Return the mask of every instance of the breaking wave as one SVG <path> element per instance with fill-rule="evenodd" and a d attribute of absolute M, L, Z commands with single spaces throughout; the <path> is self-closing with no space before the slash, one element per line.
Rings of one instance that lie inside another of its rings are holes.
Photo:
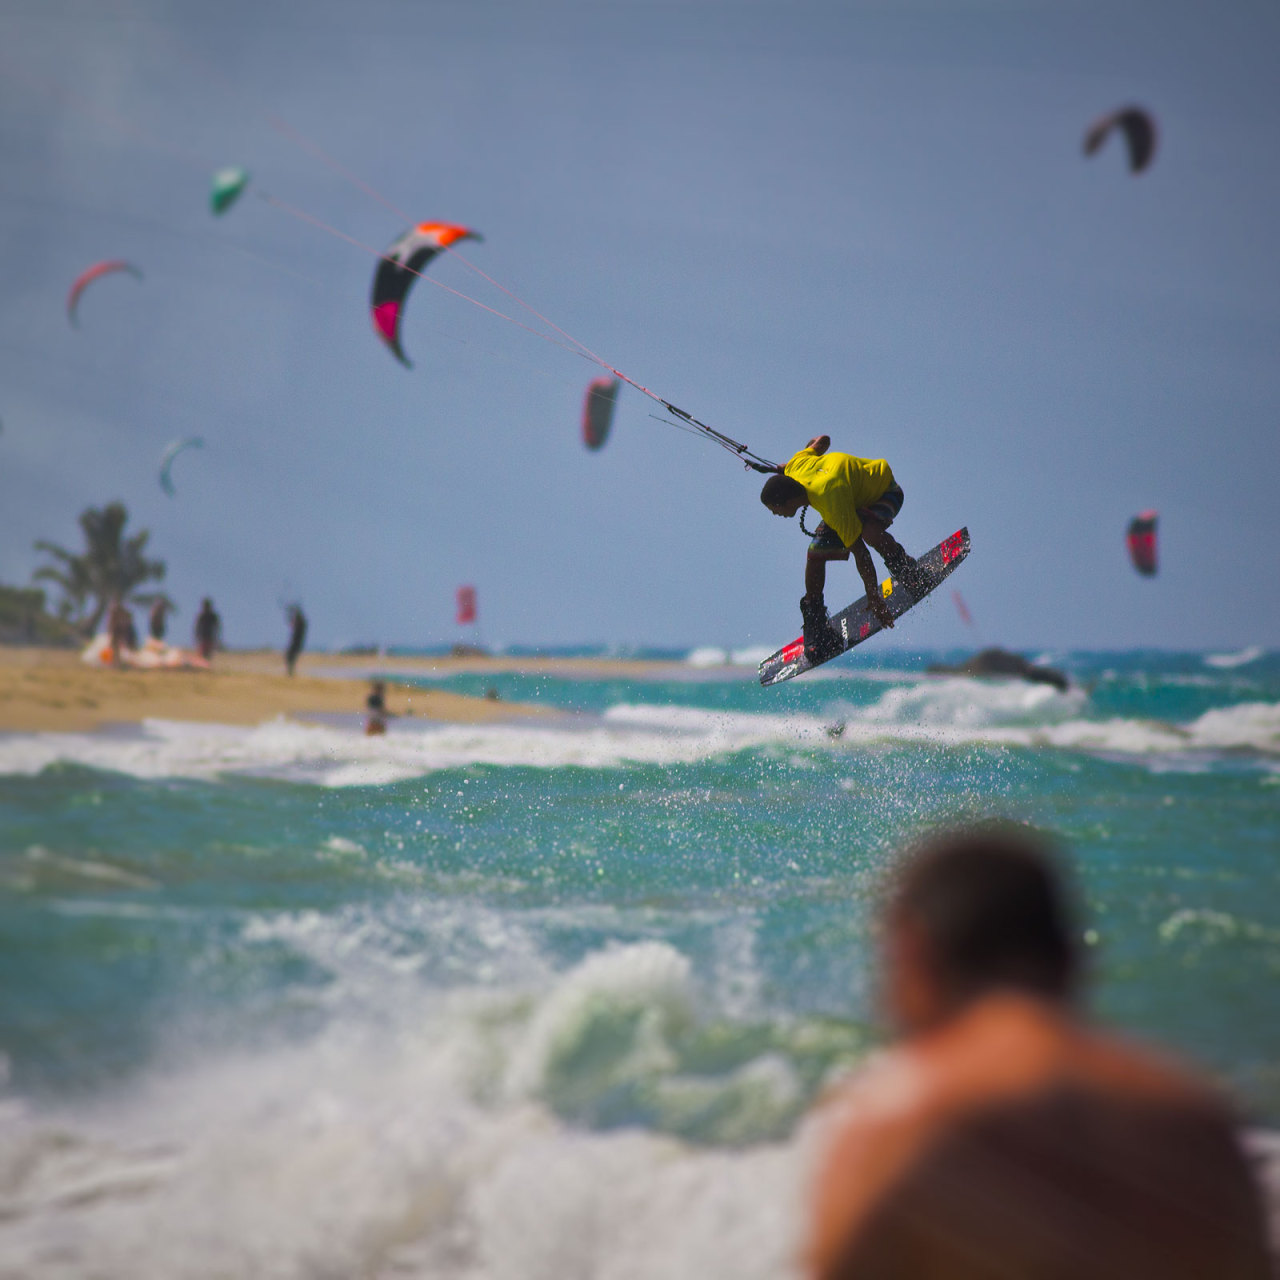
<path fill-rule="evenodd" d="M 692 1277 L 724 1273 L 761 1279 L 791 1275 L 801 1227 L 801 1200 L 816 1130 L 812 1121 L 791 1132 L 808 1098 L 785 1054 L 763 1052 L 715 1075 L 698 1075 L 683 1064 L 684 1045 L 698 1029 L 696 995 L 687 960 L 669 945 L 647 942 L 598 950 L 536 993 L 471 992 L 431 1004 L 405 987 L 380 988 L 391 1026 L 339 1017 L 310 1042 L 196 1054 L 140 1080 L 107 1108 L 66 1105 L 55 1114 L 16 1099 L 0 1103 L 0 1254 L 7 1274 L 179 1280 L 230 1275 L 519 1278 Z M 656 1114 L 655 1128 L 575 1125 L 621 1098 Z M 699 1116 L 711 1146 L 680 1138 Z"/>
<path fill-rule="evenodd" d="M 713 646 L 701 646 L 690 651 L 685 660 L 691 667 L 702 668 L 721 666 L 733 666 L 754 669 L 775 651 L 766 646 L 751 646 L 743 648 L 729 649 Z"/>
<path fill-rule="evenodd" d="M 1232 669 L 1250 664 L 1263 657 L 1266 651 L 1260 646 L 1249 646 L 1236 653 L 1205 655 L 1204 662 L 1209 666 L 1216 669 Z"/>
<path fill-rule="evenodd" d="M 678 765 L 737 752 L 781 746 L 836 751 L 871 742 L 1054 749 L 1151 762 L 1253 756 L 1269 763 L 1280 758 L 1280 703 L 1248 702 L 1207 711 L 1186 723 L 1123 717 L 1090 717 L 1089 695 L 1078 687 L 1062 693 L 1048 686 L 1018 682 L 982 682 L 956 677 L 891 684 L 873 701 L 859 706 L 836 697 L 819 712 L 765 713 L 643 703 L 619 703 L 600 716 L 569 717 L 554 724 L 397 725 L 384 737 L 367 737 L 354 729 L 277 720 L 251 728 L 151 720 L 129 735 L 41 733 L 0 737 L 0 775 L 30 775 L 54 765 L 76 765 L 146 778 L 214 779 L 225 774 L 265 776 L 332 787 L 384 785 L 468 765 L 606 769 L 638 764 Z"/>

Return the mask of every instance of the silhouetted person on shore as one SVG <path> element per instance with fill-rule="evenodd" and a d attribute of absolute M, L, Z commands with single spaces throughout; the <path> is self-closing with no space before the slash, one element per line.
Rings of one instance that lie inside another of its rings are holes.
<path fill-rule="evenodd" d="M 131 613 L 117 595 L 111 599 L 107 612 L 107 632 L 112 653 L 112 660 L 115 665 L 121 665 L 124 651 L 136 649 L 136 630 Z"/>
<path fill-rule="evenodd" d="M 307 632 L 308 622 L 299 604 L 289 605 L 286 615 L 290 626 L 290 636 L 285 655 L 286 674 L 293 677 L 297 660 L 303 649 Z"/>
<path fill-rule="evenodd" d="M 1265 1280 L 1271 1275 L 1263 1207 L 1226 1104 L 1203 1082 L 1160 1056 L 1090 1027 L 1076 1005 L 1080 978 L 1079 934 L 1051 860 L 1026 831 L 991 826 L 941 836 L 913 853 L 894 880 L 883 918 L 884 999 L 902 1038 L 834 1096 L 830 1146 L 820 1166 L 807 1260 L 809 1277 L 831 1280 Z"/>
<path fill-rule="evenodd" d="M 204 598 L 194 625 L 194 638 L 200 656 L 207 661 L 211 659 L 215 651 L 221 644 L 221 619 L 214 609 L 210 598 Z"/>
<path fill-rule="evenodd" d="M 168 612 L 174 607 L 167 599 L 160 597 L 154 601 L 149 614 L 149 633 L 151 638 L 157 641 L 163 641 L 166 631 Z"/>

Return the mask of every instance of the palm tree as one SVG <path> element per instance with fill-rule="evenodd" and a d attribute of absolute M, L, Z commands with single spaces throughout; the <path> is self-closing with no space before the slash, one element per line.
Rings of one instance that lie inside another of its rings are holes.
<path fill-rule="evenodd" d="M 150 534 L 145 530 L 125 539 L 123 530 L 128 518 L 126 507 L 117 500 L 100 509 L 88 508 L 78 518 L 87 544 L 84 553 L 78 555 L 45 540 L 36 541 L 35 549 L 51 556 L 58 563 L 37 569 L 32 579 L 53 582 L 63 591 L 58 613 L 88 634 L 93 634 L 111 599 L 117 595 L 126 604 L 150 605 L 164 593 L 136 591 L 146 581 L 163 579 L 167 570 L 164 561 L 146 559 L 143 553 Z"/>

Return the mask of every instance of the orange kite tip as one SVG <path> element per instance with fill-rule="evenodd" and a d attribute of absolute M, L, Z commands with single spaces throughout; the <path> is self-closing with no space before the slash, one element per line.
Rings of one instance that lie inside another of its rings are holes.
<path fill-rule="evenodd" d="M 436 222 L 424 222 L 417 225 L 416 230 L 420 234 L 430 237 L 441 247 L 446 247 L 465 238 L 480 240 L 480 236 L 469 229 L 461 226 Z"/>

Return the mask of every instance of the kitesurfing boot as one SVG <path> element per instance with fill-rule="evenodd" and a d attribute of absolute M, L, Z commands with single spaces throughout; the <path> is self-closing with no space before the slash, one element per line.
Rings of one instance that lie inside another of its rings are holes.
<path fill-rule="evenodd" d="M 803 624 L 804 651 L 812 664 L 822 663 L 840 654 L 844 650 L 840 639 L 829 623 L 824 598 L 805 595 L 800 602 Z"/>
<path fill-rule="evenodd" d="M 891 535 L 884 535 L 885 547 L 880 551 L 885 564 L 896 581 L 911 597 L 913 602 L 918 602 L 929 590 L 926 576 L 915 559 L 911 557 Z"/>

